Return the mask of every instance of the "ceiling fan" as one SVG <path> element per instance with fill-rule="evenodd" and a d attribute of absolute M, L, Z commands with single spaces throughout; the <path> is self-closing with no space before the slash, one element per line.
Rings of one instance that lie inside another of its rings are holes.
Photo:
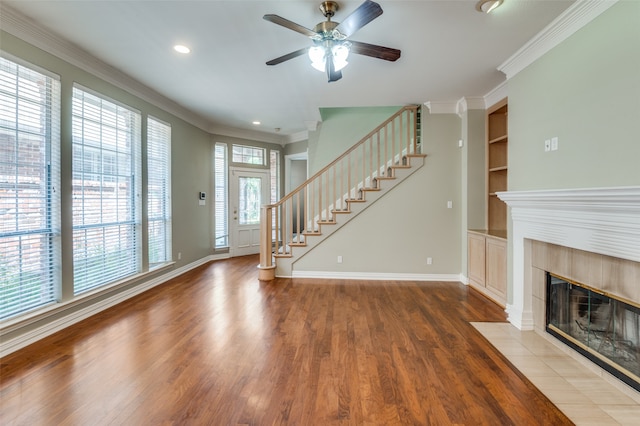
<path fill-rule="evenodd" d="M 274 14 L 263 15 L 263 19 L 305 35 L 312 39 L 314 45 L 309 48 L 303 48 L 266 62 L 267 65 L 276 65 L 307 53 L 311 60 L 314 68 L 327 73 L 329 82 L 338 81 L 342 76 L 341 70 L 346 65 L 349 52 L 395 62 L 401 56 L 401 50 L 365 43 L 347 39 L 357 31 L 382 14 L 383 11 L 379 4 L 372 1 L 367 0 L 355 10 L 340 23 L 330 20 L 339 8 L 336 1 L 323 1 L 320 6 L 321 11 L 328 20 L 318 23 L 312 30 Z"/>

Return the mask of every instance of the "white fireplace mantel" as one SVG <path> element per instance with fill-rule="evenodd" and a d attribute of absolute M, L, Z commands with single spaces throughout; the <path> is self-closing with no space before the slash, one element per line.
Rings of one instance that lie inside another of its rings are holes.
<path fill-rule="evenodd" d="M 620 258 L 640 262 L 640 186 L 627 187 L 599 188 L 560 190 L 512 191 L 497 193 L 498 197 L 509 205 L 513 224 L 510 238 L 513 250 L 512 263 L 512 284 L 511 303 L 507 305 L 507 312 L 511 323 L 520 329 L 527 330 L 533 329 L 532 291 L 524 275 L 530 272 L 525 269 L 525 240 L 530 239 Z"/>

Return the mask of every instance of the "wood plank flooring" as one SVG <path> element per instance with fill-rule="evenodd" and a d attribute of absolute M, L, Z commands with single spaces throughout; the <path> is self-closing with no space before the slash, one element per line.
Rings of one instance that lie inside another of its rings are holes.
<path fill-rule="evenodd" d="M 572 423 L 470 325 L 470 321 L 505 321 L 504 311 L 472 289 L 458 283 L 279 279 L 268 283 L 258 282 L 255 255 L 210 263 L 10 355 L 1 360 L 0 397 L 1 425 L 142 425 L 182 424 L 205 425 L 451 425 L 556 425 Z"/>

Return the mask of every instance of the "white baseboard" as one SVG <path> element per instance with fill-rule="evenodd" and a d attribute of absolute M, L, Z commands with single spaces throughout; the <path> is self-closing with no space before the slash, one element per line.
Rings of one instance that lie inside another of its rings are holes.
<path fill-rule="evenodd" d="M 362 280 L 412 281 L 443 281 L 456 282 L 460 281 L 460 274 L 416 274 L 394 273 L 378 273 L 356 272 L 317 271 L 293 271 L 292 273 L 292 278 L 306 278 L 329 279 Z"/>
<path fill-rule="evenodd" d="M 214 260 L 224 258 L 224 256 L 216 256 L 212 255 L 178 268 L 128 289 L 123 291 L 117 291 L 112 295 L 78 310 L 73 308 L 88 301 L 87 297 L 76 299 L 63 305 L 48 307 L 45 313 L 30 317 L 41 321 L 53 316 L 57 316 L 62 313 L 62 317 L 55 319 L 24 333 L 6 340 L 0 334 L 0 357 L 3 357 L 50 335 L 96 314 L 168 281 L 190 270 Z M 19 331 L 20 328 L 36 322 L 32 319 L 22 323 L 18 322 L 13 325 L 2 330 L 2 334 Z"/>

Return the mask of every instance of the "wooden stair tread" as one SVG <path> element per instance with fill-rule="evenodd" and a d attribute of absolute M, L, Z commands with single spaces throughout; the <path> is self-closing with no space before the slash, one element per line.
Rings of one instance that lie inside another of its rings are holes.
<path fill-rule="evenodd" d="M 276 258 L 289 258 L 293 257 L 291 253 L 286 253 L 284 254 L 274 254 L 273 256 Z"/>
<path fill-rule="evenodd" d="M 351 210 L 331 210 L 332 214 L 350 214 L 351 212 Z"/>

